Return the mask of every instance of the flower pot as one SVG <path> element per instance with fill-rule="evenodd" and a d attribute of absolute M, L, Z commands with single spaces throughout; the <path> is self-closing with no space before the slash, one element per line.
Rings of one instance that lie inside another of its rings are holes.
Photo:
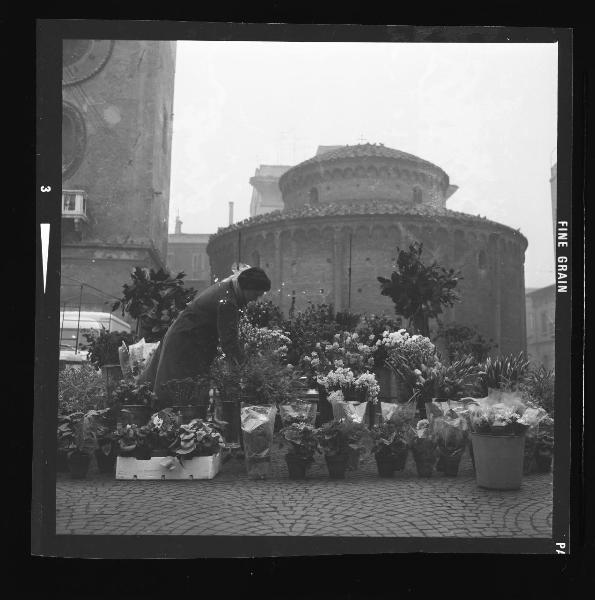
<path fill-rule="evenodd" d="M 354 471 L 358 469 L 359 467 L 361 455 L 361 449 L 355 449 L 349 448 L 347 456 L 347 470 Z"/>
<path fill-rule="evenodd" d="M 106 364 L 101 367 L 101 371 L 103 375 L 106 389 L 106 394 L 107 400 L 108 402 L 111 398 L 113 391 L 117 386 L 120 381 L 124 378 L 120 364 Z"/>
<path fill-rule="evenodd" d="M 460 451 L 455 454 L 450 456 L 443 456 L 443 463 L 444 467 L 443 471 L 446 476 L 457 476 L 461 460 L 462 454 Z"/>
<path fill-rule="evenodd" d="M 537 446 L 535 437 L 532 434 L 531 436 L 525 435 L 525 440 L 523 460 L 523 474 L 526 475 L 533 473 L 536 469 L 535 459 L 536 447 Z"/>
<path fill-rule="evenodd" d="M 513 435 L 499 436 L 488 434 L 471 433 L 476 473 L 477 486 L 489 489 L 508 490 L 518 489 L 521 487 L 523 472 L 523 462 L 525 435 Z"/>
<path fill-rule="evenodd" d="M 90 462 L 90 454 L 76 450 L 69 454 L 68 459 L 68 464 L 71 475 L 72 478 L 81 479 L 86 478 Z"/>
<path fill-rule="evenodd" d="M 429 447 L 419 446 L 414 446 L 412 450 L 417 472 L 419 477 L 430 477 L 432 476 L 435 460 L 435 456 Z"/>
<path fill-rule="evenodd" d="M 129 424 L 132 425 L 143 426 L 147 424 L 151 416 L 151 408 L 144 405 L 123 405 L 119 413 L 119 420 L 124 426 Z"/>
<path fill-rule="evenodd" d="M 106 455 L 101 449 L 97 449 L 94 454 L 96 459 L 97 465 L 99 472 L 104 473 L 113 473 L 115 468 L 117 457 L 116 453 L 112 451 Z"/>
<path fill-rule="evenodd" d="M 180 406 L 173 406 L 172 409 L 178 416 L 178 425 L 188 424 L 188 423 L 195 419 L 207 420 L 208 404 L 203 404 Z"/>
<path fill-rule="evenodd" d="M 376 462 L 379 476 L 384 478 L 393 477 L 395 469 L 395 462 L 392 456 L 388 455 L 389 456 L 376 454 L 375 457 Z"/>
<path fill-rule="evenodd" d="M 56 472 L 60 472 L 64 473 L 69 472 L 68 457 L 68 453 L 64 450 L 58 450 L 56 456 Z"/>
<path fill-rule="evenodd" d="M 294 480 L 302 480 L 306 478 L 306 471 L 308 467 L 309 462 L 302 458 L 290 454 L 286 454 L 285 459 L 287 464 L 288 472 L 289 479 Z"/>
<path fill-rule="evenodd" d="M 318 407 L 319 411 L 317 415 L 316 426 L 317 427 L 329 421 L 333 420 L 333 409 L 331 404 L 327 398 L 327 393 L 323 386 L 318 387 L 319 392 L 319 396 Z"/>
<path fill-rule="evenodd" d="M 221 419 L 227 423 L 225 430 L 224 437 L 225 441 L 229 444 L 240 444 L 243 448 L 243 439 L 241 434 L 240 415 L 240 403 L 235 399 L 222 399 L 220 404 L 221 408 Z"/>
<path fill-rule="evenodd" d="M 552 456 L 551 452 L 545 453 L 536 452 L 535 457 L 535 473 L 547 473 L 551 472 L 552 464 Z"/>
<path fill-rule="evenodd" d="M 394 451 L 393 455 L 394 471 L 402 471 L 405 467 L 408 454 L 408 449 L 407 447 Z"/>
<path fill-rule="evenodd" d="M 241 424 L 247 473 L 251 479 L 265 479 L 271 475 L 271 454 L 275 419 L 277 412 L 276 406 L 261 406 L 248 403 L 241 403 Z"/>
<path fill-rule="evenodd" d="M 325 456 L 325 459 L 327 466 L 329 474 L 329 478 L 334 479 L 344 479 L 348 461 L 348 457 L 345 453 L 345 455 L 341 455 Z"/>

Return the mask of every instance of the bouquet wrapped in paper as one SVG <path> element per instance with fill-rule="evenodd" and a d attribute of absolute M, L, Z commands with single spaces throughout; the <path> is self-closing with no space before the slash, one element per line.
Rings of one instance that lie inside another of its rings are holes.
<path fill-rule="evenodd" d="M 271 469 L 271 449 L 272 445 L 275 419 L 277 408 L 272 406 L 247 405 L 242 402 L 240 415 L 247 472 L 251 478 L 262 479 L 270 475 Z"/>
<path fill-rule="evenodd" d="M 159 342 L 147 343 L 143 337 L 140 341 L 127 347 L 127 352 L 130 371 L 133 377 L 138 377 L 159 345 Z"/>
<path fill-rule="evenodd" d="M 332 407 L 333 413 L 333 419 L 338 420 L 344 419 L 347 421 L 360 424 L 364 422 L 367 406 L 367 402 L 345 401 L 342 390 L 337 390 L 330 393 L 328 397 L 328 400 Z"/>
<path fill-rule="evenodd" d="M 279 405 L 279 413 L 283 427 L 286 427 L 294 423 L 305 423 L 314 426 L 315 424 L 317 407 L 316 403 L 309 402 L 308 400 L 296 399 L 285 401 Z"/>
<path fill-rule="evenodd" d="M 383 422 L 391 422 L 397 425 L 412 425 L 415 418 L 416 406 L 414 402 L 402 403 L 389 403 L 381 402 L 381 413 Z"/>

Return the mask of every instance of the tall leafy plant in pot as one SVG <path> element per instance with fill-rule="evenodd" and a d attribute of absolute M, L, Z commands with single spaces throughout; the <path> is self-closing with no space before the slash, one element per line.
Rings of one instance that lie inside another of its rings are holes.
<path fill-rule="evenodd" d="M 305 479 L 307 468 L 314 462 L 314 454 L 319 451 L 318 442 L 315 429 L 309 424 L 302 422 L 294 422 L 281 430 L 279 433 L 282 446 L 287 447 L 286 460 L 290 479 Z"/>
<path fill-rule="evenodd" d="M 414 241 L 407 250 L 397 249 L 398 255 L 396 269 L 388 279 L 383 277 L 377 278 L 381 286 L 381 294 L 390 297 L 395 306 L 395 312 L 409 320 L 409 328 L 424 336 L 429 337 L 430 333 L 430 319 L 435 318 L 442 313 L 444 307 L 451 306 L 461 299 L 455 288 L 462 277 L 459 271 L 442 267 L 435 262 L 427 266 L 421 259 L 423 251 L 423 244 Z"/>
<path fill-rule="evenodd" d="M 157 271 L 137 266 L 131 273 L 132 283 L 123 285 L 122 297 L 112 305 L 112 312 L 120 308 L 123 315 L 128 314 L 137 321 L 137 329 L 136 333 L 139 339 L 143 338 L 148 342 L 160 341 L 177 316 L 195 296 L 196 292 L 193 288 L 185 288 L 183 280 L 185 273 L 181 272 L 172 277 L 169 273 L 161 269 Z"/>

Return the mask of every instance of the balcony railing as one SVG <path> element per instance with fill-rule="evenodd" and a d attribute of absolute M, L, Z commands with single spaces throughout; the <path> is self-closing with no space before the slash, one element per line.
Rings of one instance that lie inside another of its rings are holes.
<path fill-rule="evenodd" d="M 81 190 L 62 190 L 62 218 L 70 218 L 75 219 L 75 224 L 81 221 L 88 222 L 87 211 L 87 195 L 85 191 Z"/>

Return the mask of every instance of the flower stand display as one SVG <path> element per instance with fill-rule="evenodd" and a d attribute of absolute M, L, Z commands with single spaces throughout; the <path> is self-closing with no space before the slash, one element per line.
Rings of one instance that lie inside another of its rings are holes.
<path fill-rule="evenodd" d="M 510 490 L 520 489 L 523 476 L 523 464 L 525 435 L 497 435 L 477 433 L 471 433 L 476 474 L 476 481 L 478 486 L 487 489 Z"/>
<path fill-rule="evenodd" d="M 275 419 L 278 409 L 274 406 L 263 405 L 263 406 L 241 403 L 241 424 L 247 473 L 251 479 L 265 479 L 271 476 L 271 456 Z"/>
<path fill-rule="evenodd" d="M 189 480 L 213 479 L 221 469 L 221 453 L 211 456 L 204 456 L 181 460 L 175 457 L 152 457 L 146 460 L 129 457 L 118 456 L 116 466 L 116 479 L 129 480 Z"/>

